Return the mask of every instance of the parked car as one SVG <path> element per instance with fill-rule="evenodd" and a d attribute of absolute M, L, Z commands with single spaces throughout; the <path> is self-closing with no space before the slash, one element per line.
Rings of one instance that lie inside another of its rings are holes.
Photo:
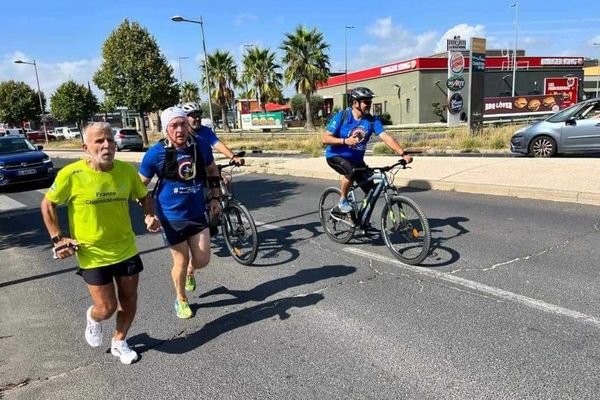
<path fill-rule="evenodd" d="M 54 135 L 59 139 L 74 139 L 81 138 L 81 133 L 77 127 L 59 127 L 54 129 Z"/>
<path fill-rule="evenodd" d="M 0 136 L 12 136 L 21 137 L 25 138 L 25 130 L 21 128 L 5 128 L 0 131 Z"/>
<path fill-rule="evenodd" d="M 45 142 L 45 137 L 44 132 L 40 131 L 32 131 L 26 133 L 27 139 L 33 142 L 38 142 L 42 141 Z M 52 134 L 48 133 L 48 140 L 51 141 L 56 141 L 56 137 Z"/>
<path fill-rule="evenodd" d="M 39 181 L 48 181 L 53 179 L 55 175 L 55 170 L 52 162 L 49 156 L 42 151 L 43 146 L 35 146 L 24 138 L 13 136 L 0 137 L 0 188 L 17 183 Z"/>
<path fill-rule="evenodd" d="M 124 149 L 130 149 L 139 151 L 143 149 L 143 141 L 141 135 L 133 128 L 113 128 L 113 133 L 116 146 L 118 152 Z"/>
<path fill-rule="evenodd" d="M 600 152 L 600 97 L 576 104 L 555 114 L 548 118 L 517 130 L 512 137 L 510 145 L 512 152 L 526 154 L 536 157 L 551 157 L 557 154 L 581 152 Z"/>

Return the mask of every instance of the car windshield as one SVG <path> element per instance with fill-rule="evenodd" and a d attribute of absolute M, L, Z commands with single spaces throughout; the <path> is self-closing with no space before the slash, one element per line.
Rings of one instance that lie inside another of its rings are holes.
<path fill-rule="evenodd" d="M 570 107 L 555 114 L 547 119 L 548 122 L 564 122 L 573 117 L 577 119 L 587 118 L 590 116 L 585 116 L 593 109 L 598 108 L 598 103 L 583 103 L 581 104 L 577 104 Z"/>
<path fill-rule="evenodd" d="M 121 134 L 131 136 L 137 136 L 138 134 L 138 132 L 136 130 L 132 129 L 121 129 Z"/>
<path fill-rule="evenodd" d="M 6 139 L 0 140 L 0 155 L 3 155 L 37 150 L 31 143 L 24 139 L 18 138 L 13 139 Z"/>

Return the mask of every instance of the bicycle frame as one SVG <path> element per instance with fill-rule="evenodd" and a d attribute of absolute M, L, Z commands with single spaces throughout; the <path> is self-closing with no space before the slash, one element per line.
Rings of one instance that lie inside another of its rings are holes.
<path fill-rule="evenodd" d="M 370 181 L 374 182 L 379 180 L 378 184 L 367 192 L 359 210 L 354 209 L 351 213 L 353 223 L 351 224 L 347 221 L 334 215 L 331 217 L 340 222 L 344 223 L 354 228 L 363 228 L 368 225 L 375 206 L 381 194 L 383 193 L 386 201 L 389 205 L 390 197 L 390 191 L 397 195 L 397 189 L 390 183 L 386 172 L 378 171 L 361 184 Z M 352 200 L 352 204 L 358 204 L 356 199 L 355 190 L 359 188 L 360 184 L 354 183 L 349 190 L 348 197 Z M 379 169 L 373 169 L 376 171 Z"/>

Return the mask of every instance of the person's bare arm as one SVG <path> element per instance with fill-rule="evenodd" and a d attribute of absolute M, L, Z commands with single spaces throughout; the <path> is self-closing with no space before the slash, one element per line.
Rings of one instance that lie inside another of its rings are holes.
<path fill-rule="evenodd" d="M 151 194 L 147 194 L 142 198 L 138 199 L 139 204 L 141 205 L 143 210 L 146 227 L 149 232 L 158 232 L 161 227 L 160 222 L 156 216 L 154 212 L 154 202 L 150 195 Z"/>
<path fill-rule="evenodd" d="M 329 132 L 325 132 L 322 136 L 322 143 L 326 145 L 343 145 L 352 146 L 356 144 L 362 142 L 358 138 L 353 136 L 348 138 L 338 138 Z"/>
<path fill-rule="evenodd" d="M 43 218 L 47 231 L 51 238 L 61 234 L 61 232 L 58 220 L 58 216 L 56 211 L 57 205 L 44 197 L 40 206 Z M 78 242 L 64 235 L 54 246 L 57 248 L 65 245 L 69 245 L 56 252 L 57 256 L 61 259 L 69 257 L 73 255 Z"/>
<path fill-rule="evenodd" d="M 216 149 L 223 154 L 229 159 L 233 161 L 237 164 L 240 165 L 244 165 L 246 161 L 242 158 L 234 154 L 224 143 L 219 140 L 214 146 L 215 150 Z"/>
<path fill-rule="evenodd" d="M 379 137 L 384 143 L 398 154 L 402 156 L 404 160 L 409 163 L 413 161 L 411 156 L 406 154 L 404 150 L 397 142 L 393 137 L 386 132 L 384 132 L 379 135 Z"/>

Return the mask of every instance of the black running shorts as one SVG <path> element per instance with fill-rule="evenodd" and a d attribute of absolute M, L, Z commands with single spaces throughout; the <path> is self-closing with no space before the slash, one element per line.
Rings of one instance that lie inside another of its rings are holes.
<path fill-rule="evenodd" d="M 79 269 L 76 273 L 81 276 L 88 285 L 105 285 L 113 282 L 113 278 L 118 277 L 129 276 L 137 274 L 143 270 L 143 264 L 139 255 L 132 256 L 133 257 L 112 265 L 86 269 Z"/>

